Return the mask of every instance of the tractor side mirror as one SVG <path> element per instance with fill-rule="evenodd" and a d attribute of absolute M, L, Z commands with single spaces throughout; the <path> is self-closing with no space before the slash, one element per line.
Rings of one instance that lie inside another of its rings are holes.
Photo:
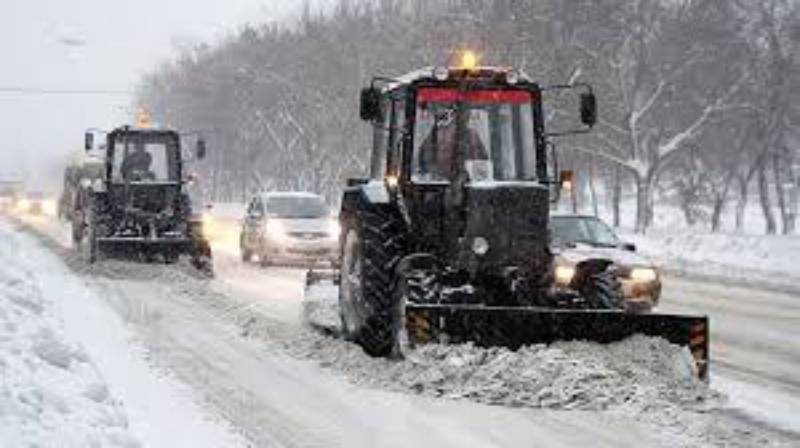
<path fill-rule="evenodd" d="M 196 158 L 199 160 L 204 158 L 207 150 L 205 140 L 201 139 L 199 139 L 196 144 Z"/>
<path fill-rule="evenodd" d="M 378 121 L 382 119 L 381 102 L 380 94 L 379 90 L 374 87 L 370 87 L 361 89 L 360 100 L 360 118 L 365 121 Z"/>
<path fill-rule="evenodd" d="M 85 135 L 85 143 L 84 148 L 85 146 L 85 151 L 90 151 L 94 146 L 94 134 L 91 132 L 86 132 Z"/>
<path fill-rule="evenodd" d="M 580 94 L 580 110 L 581 122 L 585 125 L 592 127 L 596 124 L 597 118 L 597 108 L 595 95 L 591 92 L 589 92 Z"/>
<path fill-rule="evenodd" d="M 574 175 L 573 171 L 569 170 L 564 170 L 560 172 L 559 181 L 561 188 L 567 191 L 571 191 L 573 187 L 574 183 Z"/>

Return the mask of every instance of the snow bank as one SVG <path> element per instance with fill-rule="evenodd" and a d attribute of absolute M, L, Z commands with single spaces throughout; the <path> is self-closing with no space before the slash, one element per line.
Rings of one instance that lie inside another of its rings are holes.
<path fill-rule="evenodd" d="M 797 263 L 797 254 L 800 254 L 800 237 L 793 236 L 698 233 L 690 230 L 677 231 L 653 230 L 645 235 L 625 234 L 625 239 L 635 242 L 639 251 L 652 258 L 657 264 L 680 274 L 698 275 L 722 279 L 732 279 L 739 282 L 797 289 L 800 284 L 800 263 Z"/>
<path fill-rule="evenodd" d="M 125 409 L 109 392 L 108 386 L 92 361 L 78 342 L 67 334 L 63 323 L 55 313 L 53 304 L 46 299 L 29 271 L 19 265 L 19 249 L 13 239 L 3 237 L 0 242 L 0 360 L 0 446 L 106 446 L 137 447 L 141 444 L 131 434 Z"/>
<path fill-rule="evenodd" d="M 147 361 L 148 354 L 135 341 L 123 322 L 96 292 L 90 289 L 54 255 L 40 246 L 33 237 L 16 232 L 4 222 L 0 221 L 0 361 L 4 381 L 0 385 L 0 422 L 0 446 L 136 446 L 159 447 L 190 446 L 194 447 L 245 446 L 244 441 L 223 421 L 196 404 L 191 390 L 166 372 L 156 370 Z M 23 404 L 6 405 L 3 393 Z M 8 370 L 3 364 L 10 358 L 16 369 Z M 7 352 L 3 350 L 5 341 L 11 341 Z M 4 330 L 15 332 L 5 339 Z"/>

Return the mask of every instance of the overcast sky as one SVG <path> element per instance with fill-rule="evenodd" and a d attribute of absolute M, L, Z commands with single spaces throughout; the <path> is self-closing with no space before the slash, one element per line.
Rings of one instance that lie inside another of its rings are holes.
<path fill-rule="evenodd" d="M 201 41 L 212 42 L 221 39 L 244 24 L 284 20 L 297 12 L 303 2 L 298 0 L 0 0 L 0 175 L 17 172 L 30 178 L 32 183 L 48 182 L 47 188 L 58 188 L 60 167 L 68 153 L 81 150 L 83 131 L 89 127 L 109 128 L 128 120 L 133 99 L 126 95 L 25 94 L 3 91 L 8 88 L 131 91 L 141 75 L 177 53 L 178 49 Z"/>

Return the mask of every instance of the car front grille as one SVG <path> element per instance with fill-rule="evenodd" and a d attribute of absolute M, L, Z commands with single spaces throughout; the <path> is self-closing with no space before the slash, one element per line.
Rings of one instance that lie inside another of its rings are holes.
<path fill-rule="evenodd" d="M 297 239 L 306 240 L 313 240 L 322 239 L 328 237 L 328 234 L 325 232 L 289 232 L 289 236 Z"/>

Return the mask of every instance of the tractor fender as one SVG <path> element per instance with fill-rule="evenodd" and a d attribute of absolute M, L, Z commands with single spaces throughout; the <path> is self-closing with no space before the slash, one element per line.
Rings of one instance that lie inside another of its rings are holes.
<path fill-rule="evenodd" d="M 391 197 L 383 181 L 378 180 L 356 179 L 350 179 L 343 193 L 343 198 L 341 203 L 340 220 L 343 227 L 347 224 L 347 220 L 352 218 L 356 213 L 367 211 L 371 209 L 384 209 L 380 211 L 388 212 L 396 208 L 396 204 L 391 200 Z"/>
<path fill-rule="evenodd" d="M 382 180 L 366 179 L 349 179 L 343 194 L 339 216 L 339 220 L 342 230 L 339 247 L 343 250 L 347 230 L 355 227 L 360 214 L 371 213 L 386 215 L 401 214 L 397 202 L 393 200 Z"/>

